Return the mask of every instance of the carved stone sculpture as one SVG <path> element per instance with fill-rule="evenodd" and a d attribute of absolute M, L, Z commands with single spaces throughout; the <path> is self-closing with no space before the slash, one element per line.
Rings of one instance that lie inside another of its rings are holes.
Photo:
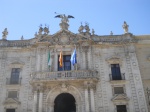
<path fill-rule="evenodd" d="M 111 30 L 110 35 L 113 35 L 113 32 Z"/>
<path fill-rule="evenodd" d="M 41 35 L 43 31 L 43 30 L 42 26 L 40 26 L 38 34 Z"/>
<path fill-rule="evenodd" d="M 48 27 L 44 27 L 44 34 L 48 34 L 49 32 L 49 28 Z"/>
<path fill-rule="evenodd" d="M 92 35 L 95 35 L 95 32 L 93 28 L 92 31 Z"/>
<path fill-rule="evenodd" d="M 84 25 L 83 27 L 82 23 L 78 30 L 80 34 L 81 33 L 82 33 L 84 29 Z"/>
<path fill-rule="evenodd" d="M 25 37 L 21 36 L 21 40 L 24 40 L 24 38 Z"/>
<path fill-rule="evenodd" d="M 2 34 L 2 39 L 6 39 L 8 34 L 7 28 L 6 27 L 2 33 L 3 35 Z"/>
<path fill-rule="evenodd" d="M 122 26 L 124 30 L 124 33 L 128 33 L 128 29 L 129 25 L 128 26 L 125 20 L 124 23 Z"/>
<path fill-rule="evenodd" d="M 89 33 L 90 31 L 89 25 L 87 24 L 86 23 L 85 28 L 86 32 Z"/>
<path fill-rule="evenodd" d="M 68 30 L 69 24 L 68 25 L 69 19 L 70 18 L 74 18 L 74 17 L 70 15 L 66 16 L 65 14 L 63 14 L 55 16 L 55 18 L 61 18 L 60 28 L 63 29 Z"/>

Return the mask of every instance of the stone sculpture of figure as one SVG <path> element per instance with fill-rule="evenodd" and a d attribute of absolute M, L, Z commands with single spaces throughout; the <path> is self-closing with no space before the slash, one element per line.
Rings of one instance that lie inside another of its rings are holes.
<path fill-rule="evenodd" d="M 85 28 L 86 32 L 88 32 L 89 34 L 90 30 L 89 26 L 86 22 Z"/>
<path fill-rule="evenodd" d="M 24 40 L 24 38 L 25 37 L 21 36 L 21 40 Z"/>
<path fill-rule="evenodd" d="M 61 18 L 62 18 L 61 22 L 62 20 L 62 24 L 63 22 L 68 23 L 69 22 L 68 17 L 64 14 Z"/>
<path fill-rule="evenodd" d="M 42 24 L 39 29 L 39 30 L 38 34 L 41 35 L 43 31 Z"/>
<path fill-rule="evenodd" d="M 113 32 L 111 30 L 110 35 L 113 35 Z"/>
<path fill-rule="evenodd" d="M 44 33 L 47 34 L 49 33 L 49 28 L 45 26 L 44 29 Z"/>
<path fill-rule="evenodd" d="M 7 28 L 6 27 L 2 33 L 3 35 L 2 34 L 2 39 L 6 39 L 8 34 Z"/>
<path fill-rule="evenodd" d="M 61 18 L 61 22 L 64 23 L 68 23 L 70 21 L 67 19 L 71 18 L 75 18 L 74 17 L 70 15 L 67 16 L 64 14 L 60 15 L 55 16 L 55 18 Z"/>
<path fill-rule="evenodd" d="M 69 24 L 68 25 L 69 20 L 67 19 L 71 18 L 75 18 L 74 17 L 70 15 L 66 16 L 65 14 L 63 14 L 55 16 L 55 18 L 61 18 L 61 23 L 59 24 L 61 29 L 68 30 Z"/>
<path fill-rule="evenodd" d="M 124 30 L 124 33 L 128 33 L 128 29 L 129 25 L 128 26 L 125 20 L 124 23 L 122 26 Z"/>
<path fill-rule="evenodd" d="M 84 29 L 84 27 L 81 22 L 81 25 L 78 30 L 80 34 L 81 33 L 82 33 Z"/>
<path fill-rule="evenodd" d="M 92 31 L 92 35 L 95 35 L 95 32 L 93 28 Z"/>

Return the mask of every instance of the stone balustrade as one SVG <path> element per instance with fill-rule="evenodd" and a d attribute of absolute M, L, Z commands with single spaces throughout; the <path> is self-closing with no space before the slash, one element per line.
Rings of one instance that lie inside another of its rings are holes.
<path fill-rule="evenodd" d="M 76 71 L 65 71 L 49 72 L 35 72 L 31 74 L 31 81 L 36 81 L 43 80 L 47 81 L 45 80 L 71 80 L 75 79 L 73 80 L 80 79 L 97 79 L 99 78 L 98 73 L 97 71 L 87 70 L 76 70 L 78 71 L 74 70 Z"/>

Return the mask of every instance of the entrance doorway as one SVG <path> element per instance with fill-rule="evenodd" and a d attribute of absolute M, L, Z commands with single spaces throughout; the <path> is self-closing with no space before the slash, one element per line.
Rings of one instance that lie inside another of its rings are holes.
<path fill-rule="evenodd" d="M 76 112 L 75 99 L 71 94 L 67 93 L 61 93 L 61 94 L 57 96 L 54 102 L 55 106 L 54 104 L 54 112 Z"/>

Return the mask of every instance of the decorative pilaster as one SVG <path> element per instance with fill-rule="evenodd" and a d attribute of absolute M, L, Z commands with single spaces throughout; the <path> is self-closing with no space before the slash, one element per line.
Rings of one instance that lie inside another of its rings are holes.
<path fill-rule="evenodd" d="M 37 112 L 37 91 L 34 91 L 34 95 L 33 108 L 33 112 Z"/>
<path fill-rule="evenodd" d="M 43 102 L 42 104 L 43 101 L 43 91 L 41 90 L 39 94 L 39 112 L 43 112 L 42 111 Z"/>
<path fill-rule="evenodd" d="M 90 88 L 90 92 L 91 102 L 91 112 L 95 112 L 95 103 L 94 96 L 94 92 L 93 88 Z"/>
<path fill-rule="evenodd" d="M 85 87 L 84 85 L 85 89 L 85 108 L 86 112 L 95 112 L 95 103 L 94 92 L 95 84 L 91 81 L 87 82 L 84 82 Z"/>
<path fill-rule="evenodd" d="M 37 62 L 36 60 L 37 71 L 41 70 L 40 69 L 40 51 L 41 50 L 37 49 L 37 58 L 36 56 L 37 60 L 36 58 Z"/>
<path fill-rule="evenodd" d="M 85 91 L 84 89 L 85 93 L 85 110 L 86 112 L 90 112 L 89 101 L 88 88 L 87 82 L 85 82 L 85 87 L 84 85 Z"/>
<path fill-rule="evenodd" d="M 82 50 L 84 51 L 85 55 L 85 69 L 88 69 L 89 68 L 88 64 L 89 66 L 88 57 L 89 46 L 82 46 Z"/>

